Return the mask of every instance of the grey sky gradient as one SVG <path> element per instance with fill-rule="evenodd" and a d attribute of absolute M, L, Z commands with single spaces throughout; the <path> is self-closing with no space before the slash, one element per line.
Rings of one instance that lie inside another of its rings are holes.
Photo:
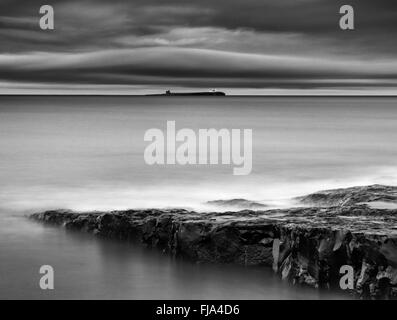
<path fill-rule="evenodd" d="M 382 94 L 397 94 L 397 22 L 397 2 L 389 0 L 271 0 L 177 0 L 166 1 L 160 0 L 81 0 L 77 1 L 55 0 L 45 3 L 35 0 L 0 0 L 0 93 L 95 92 L 139 93 L 156 92 L 163 89 L 218 88 L 234 93 L 277 93 L 288 92 Z M 351 4 L 355 10 L 355 31 L 343 31 L 339 29 L 339 8 L 344 4 Z M 55 10 L 55 31 L 42 31 L 39 27 L 39 7 L 45 4 L 51 4 Z"/>

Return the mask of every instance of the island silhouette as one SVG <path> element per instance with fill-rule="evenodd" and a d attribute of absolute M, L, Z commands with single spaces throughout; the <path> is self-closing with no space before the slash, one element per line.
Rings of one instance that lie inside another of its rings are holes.
<path fill-rule="evenodd" d="M 218 91 L 214 89 L 214 90 L 209 91 L 195 92 L 178 92 L 180 93 L 175 92 L 171 92 L 171 90 L 166 90 L 165 93 L 155 94 L 148 94 L 148 96 L 226 96 L 226 94 L 224 92 Z"/>

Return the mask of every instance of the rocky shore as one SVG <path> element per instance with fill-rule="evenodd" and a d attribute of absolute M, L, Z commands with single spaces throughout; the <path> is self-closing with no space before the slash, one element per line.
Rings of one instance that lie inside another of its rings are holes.
<path fill-rule="evenodd" d="M 323 191 L 295 199 L 299 206 L 288 209 L 267 209 L 201 213 L 182 209 L 159 210 L 155 209 L 102 212 L 74 212 L 66 210 L 58 210 L 35 213 L 30 217 L 38 221 L 96 234 L 100 236 L 129 240 L 138 240 L 150 247 L 158 248 L 173 256 L 197 262 L 216 263 L 234 263 L 246 266 L 258 266 L 270 267 L 279 274 L 281 279 L 297 284 L 319 288 L 340 290 L 340 268 L 345 265 L 350 266 L 354 273 L 354 287 L 346 290 L 357 297 L 365 299 L 388 299 L 397 297 L 397 187 L 376 185 L 372 186 Z M 238 199 L 238 205 L 244 204 L 244 199 Z"/>

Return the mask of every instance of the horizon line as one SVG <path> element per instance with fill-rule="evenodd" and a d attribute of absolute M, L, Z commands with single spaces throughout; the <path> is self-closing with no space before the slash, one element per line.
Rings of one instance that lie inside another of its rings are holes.
<path fill-rule="evenodd" d="M 68 97 L 66 96 L 74 97 L 72 96 L 85 97 L 95 97 L 99 96 L 104 97 L 108 96 L 111 97 L 133 97 L 164 98 L 162 97 L 170 98 L 170 97 L 174 98 L 189 97 L 202 98 L 213 97 L 221 99 L 227 97 L 397 97 L 397 94 L 227 94 L 224 96 L 192 96 L 187 95 L 183 96 L 173 96 L 145 94 L 116 94 L 112 93 L 94 94 L 69 94 L 59 93 L 61 94 L 53 93 L 46 94 L 40 93 L 37 94 L 33 93 L 20 93 L 16 94 L 10 93 L 4 94 L 0 93 L 0 97 L 5 96 L 5 97 L 9 96 L 13 97 L 24 96 L 63 96 Z"/>

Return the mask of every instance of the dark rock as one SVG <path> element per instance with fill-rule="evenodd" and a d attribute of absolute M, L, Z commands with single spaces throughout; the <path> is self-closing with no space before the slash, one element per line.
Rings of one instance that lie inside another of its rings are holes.
<path fill-rule="evenodd" d="M 78 213 L 62 210 L 49 211 L 32 215 L 32 219 L 57 225 L 63 225 L 67 228 L 95 233 L 101 236 L 123 239 L 138 239 L 149 247 L 158 248 L 174 256 L 198 262 L 225 263 L 233 263 L 247 266 L 261 265 L 273 268 L 281 277 L 294 283 L 312 287 L 331 288 L 339 289 L 340 269 L 343 265 L 353 266 L 355 287 L 353 293 L 362 298 L 375 299 L 395 298 L 397 281 L 397 210 L 375 209 L 360 203 L 389 199 L 393 197 L 394 187 L 374 186 L 322 192 L 306 197 L 302 201 L 314 201 L 317 206 L 311 207 L 258 211 L 246 210 L 240 211 L 199 213 L 182 209 L 162 210 L 132 210 L 103 213 L 98 212 Z M 319 207 L 319 202 L 327 206 Z"/>

